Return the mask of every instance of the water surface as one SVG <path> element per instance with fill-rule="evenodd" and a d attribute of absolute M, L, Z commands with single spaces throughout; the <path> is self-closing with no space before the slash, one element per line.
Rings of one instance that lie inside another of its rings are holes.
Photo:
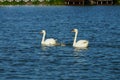
<path fill-rule="evenodd" d="M 3 80 L 119 80 L 120 78 L 120 22 L 120 6 L 13 6 L 11 7 L 8 6 L 4 7 L 0 7 L 0 79 Z M 43 48 L 40 44 L 42 37 L 39 33 L 42 29 L 46 29 L 47 33 L 46 39 L 51 37 L 57 39 L 58 42 L 66 44 L 66 46 L 44 47 Z M 85 39 L 89 41 L 89 48 L 82 50 L 77 50 L 72 47 L 74 33 L 70 33 L 73 28 L 77 28 L 79 31 L 78 38 L 77 40 L 81 39 Z"/>

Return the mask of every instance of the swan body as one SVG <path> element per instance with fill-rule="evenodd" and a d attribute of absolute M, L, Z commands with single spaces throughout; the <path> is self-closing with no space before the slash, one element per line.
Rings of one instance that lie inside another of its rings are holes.
<path fill-rule="evenodd" d="M 57 43 L 55 39 L 51 38 L 45 40 L 46 32 L 47 31 L 43 30 L 39 33 L 43 34 L 42 40 L 41 43 L 43 46 L 55 46 Z"/>
<path fill-rule="evenodd" d="M 85 40 L 80 40 L 76 42 L 77 37 L 78 33 L 78 29 L 73 29 L 72 32 L 75 32 L 74 42 L 73 43 L 73 47 L 78 48 L 87 48 L 88 46 L 89 41 Z"/>

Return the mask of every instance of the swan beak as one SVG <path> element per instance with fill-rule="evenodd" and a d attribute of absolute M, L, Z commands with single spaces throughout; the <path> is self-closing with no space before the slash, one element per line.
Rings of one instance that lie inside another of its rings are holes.
<path fill-rule="evenodd" d="M 71 32 L 75 32 L 73 28 L 71 31 Z"/>
<path fill-rule="evenodd" d="M 41 31 L 40 34 L 43 34 Z"/>

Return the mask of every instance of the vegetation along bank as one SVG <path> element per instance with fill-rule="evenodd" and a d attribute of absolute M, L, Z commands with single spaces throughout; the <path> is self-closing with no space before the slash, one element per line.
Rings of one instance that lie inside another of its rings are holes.
<path fill-rule="evenodd" d="M 0 0 L 0 5 L 76 5 L 80 6 L 85 5 L 120 5 L 120 0 Z"/>

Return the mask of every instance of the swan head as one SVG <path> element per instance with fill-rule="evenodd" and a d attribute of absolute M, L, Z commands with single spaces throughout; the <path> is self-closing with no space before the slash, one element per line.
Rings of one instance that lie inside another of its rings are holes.
<path fill-rule="evenodd" d="M 39 33 L 42 34 L 47 33 L 45 32 L 47 31 L 43 30 Z"/>
<path fill-rule="evenodd" d="M 78 32 L 78 29 L 73 29 L 72 32 Z"/>

